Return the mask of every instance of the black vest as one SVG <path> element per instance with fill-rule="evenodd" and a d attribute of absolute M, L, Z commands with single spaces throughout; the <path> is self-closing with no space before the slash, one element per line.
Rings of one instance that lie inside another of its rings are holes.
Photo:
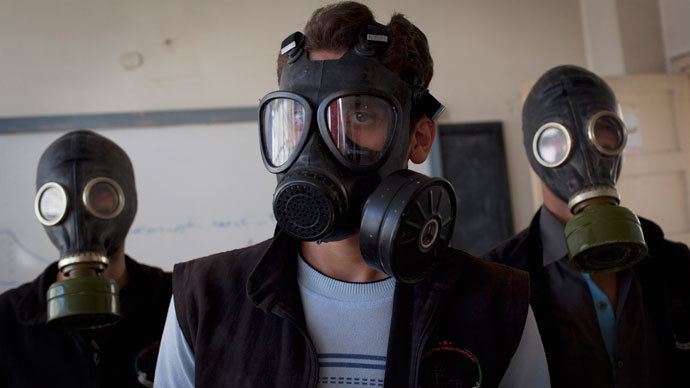
<path fill-rule="evenodd" d="M 307 331 L 296 276 L 298 243 L 279 232 L 275 238 L 251 247 L 223 253 L 176 265 L 173 274 L 173 290 L 178 321 L 182 331 L 195 356 L 195 385 L 202 387 L 228 386 L 237 387 L 316 387 L 319 372 L 316 352 Z M 444 387 L 450 382 L 463 384 L 454 386 L 472 387 L 481 380 L 481 387 L 496 387 L 501 380 L 520 341 L 527 313 L 529 295 L 527 274 L 501 265 L 481 261 L 463 252 L 450 249 L 427 280 L 413 286 L 397 283 L 395 292 L 385 377 L 385 387 Z"/>

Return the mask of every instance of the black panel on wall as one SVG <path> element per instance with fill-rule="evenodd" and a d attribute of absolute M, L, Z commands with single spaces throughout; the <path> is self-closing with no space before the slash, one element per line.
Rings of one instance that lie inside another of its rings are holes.
<path fill-rule="evenodd" d="M 512 236 L 514 231 L 511 210 L 510 195 L 501 122 L 483 122 L 479 123 L 439 125 L 439 133 L 442 175 L 452 183 L 456 193 L 458 214 L 456 220 L 451 246 L 479 256 L 498 243 Z"/>

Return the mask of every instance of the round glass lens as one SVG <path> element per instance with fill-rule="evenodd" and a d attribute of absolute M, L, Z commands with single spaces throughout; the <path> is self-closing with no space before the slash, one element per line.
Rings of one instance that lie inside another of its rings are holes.
<path fill-rule="evenodd" d="M 40 195 L 38 208 L 40 216 L 48 224 L 56 224 L 64 216 L 67 205 L 67 199 L 64 191 L 55 186 L 48 186 Z"/>
<path fill-rule="evenodd" d="M 309 123 L 305 123 L 307 114 L 306 108 L 298 101 L 288 98 L 276 98 L 271 100 L 262 107 L 261 118 L 261 126 L 263 145 L 266 158 L 274 167 L 278 167 L 287 162 L 301 139 L 302 134 L 305 128 Z"/>
<path fill-rule="evenodd" d="M 120 203 L 120 198 L 118 194 L 118 191 L 110 182 L 102 181 L 92 185 L 87 194 L 87 200 L 88 208 L 96 215 L 104 217 L 111 217 L 118 210 Z"/>
<path fill-rule="evenodd" d="M 336 148 L 345 159 L 357 165 L 369 165 L 377 162 L 384 153 L 389 142 L 395 127 L 396 115 L 395 108 L 387 101 L 378 97 L 366 95 L 352 95 L 335 99 L 329 103 L 326 112 L 326 120 L 331 140 Z"/>
<path fill-rule="evenodd" d="M 604 152 L 609 153 L 614 153 L 620 150 L 623 144 L 624 134 L 623 127 L 619 120 L 611 116 L 605 115 L 596 119 L 593 129 L 593 136 L 597 146 Z"/>
<path fill-rule="evenodd" d="M 537 143 L 537 148 L 538 156 L 549 166 L 555 166 L 561 164 L 568 156 L 570 149 L 570 139 L 565 129 L 554 126 L 550 126 L 543 130 L 539 136 Z"/>

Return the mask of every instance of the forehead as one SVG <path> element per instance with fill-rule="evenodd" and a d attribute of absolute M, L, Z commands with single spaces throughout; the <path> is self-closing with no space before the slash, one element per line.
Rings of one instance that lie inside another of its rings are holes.
<path fill-rule="evenodd" d="M 308 53 L 309 59 L 313 61 L 316 60 L 333 60 L 340 59 L 344 54 L 346 50 L 313 50 Z"/>

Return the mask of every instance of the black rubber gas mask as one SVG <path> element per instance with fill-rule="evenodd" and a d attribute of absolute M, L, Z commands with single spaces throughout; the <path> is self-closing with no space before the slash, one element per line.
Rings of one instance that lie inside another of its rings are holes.
<path fill-rule="evenodd" d="M 571 266 L 582 272 L 610 272 L 630 267 L 645 257 L 647 250 L 639 220 L 629 209 L 619 206 L 620 200 L 616 188 L 622 161 L 622 153 L 626 143 L 627 134 L 614 93 L 602 79 L 585 69 L 569 65 L 552 68 L 540 78 L 529 93 L 523 108 L 523 123 L 524 143 L 532 168 L 554 194 L 567 203 L 574 216 L 565 226 L 566 242 Z"/>
<path fill-rule="evenodd" d="M 119 289 L 114 280 L 100 276 L 109 264 L 108 256 L 121 248 L 135 216 L 137 205 L 133 168 L 129 159 L 123 150 L 110 140 L 91 131 L 73 131 L 57 139 L 45 150 L 39 162 L 36 181 L 35 213 L 53 243 L 59 250 L 58 269 L 67 279 L 52 284 L 47 293 L 47 320 L 49 324 L 71 329 L 81 329 L 101 327 L 117 322 L 120 316 Z"/>
<path fill-rule="evenodd" d="M 402 169 L 408 158 L 410 128 L 410 113 L 414 105 L 433 120 L 444 108 L 424 89 L 400 78 L 379 62 L 379 57 L 387 46 L 387 37 L 383 26 L 370 26 L 368 33 L 338 60 L 311 61 L 302 47 L 303 36 L 296 32 L 283 42 L 283 51 L 289 58 L 281 76 L 280 91 L 270 93 L 262 99 L 259 113 L 261 148 L 265 165 L 270 172 L 277 174 L 278 184 L 273 201 L 274 214 L 280 228 L 295 238 L 304 241 L 338 241 L 359 232 L 362 254 L 369 265 L 404 282 L 415 282 L 424 279 L 436 257 L 446 248 L 451 236 L 455 214 L 454 191 L 447 181 Z"/>

